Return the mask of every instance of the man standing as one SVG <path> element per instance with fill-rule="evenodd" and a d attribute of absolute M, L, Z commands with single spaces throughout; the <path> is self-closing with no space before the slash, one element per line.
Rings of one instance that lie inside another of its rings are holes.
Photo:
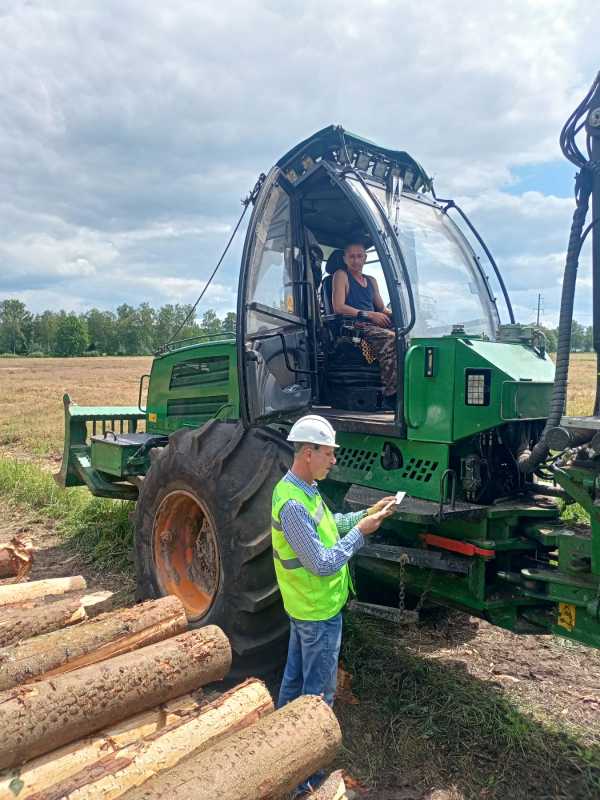
<path fill-rule="evenodd" d="M 384 387 L 384 404 L 386 408 L 394 410 L 396 406 L 397 374 L 396 340 L 394 331 L 390 330 L 392 326 L 391 312 L 386 309 L 374 277 L 362 275 L 367 256 L 365 246 L 359 242 L 351 242 L 346 245 L 344 252 L 344 262 L 347 270 L 339 269 L 334 273 L 332 288 L 332 304 L 335 313 L 355 317 L 362 325 L 364 338 L 370 345 L 380 365 L 381 377 Z"/>
<path fill-rule="evenodd" d="M 333 704 L 342 631 L 342 609 L 347 600 L 351 582 L 347 561 L 364 545 L 364 537 L 377 531 L 384 519 L 392 514 L 394 497 L 385 498 L 367 510 L 346 514 L 332 514 L 321 498 L 315 481 L 325 478 L 335 463 L 335 431 L 327 420 L 317 415 L 308 415 L 297 421 L 291 429 L 287 440 L 294 443 L 295 457 L 291 468 L 274 488 L 272 506 L 272 535 L 275 569 L 285 609 L 290 618 L 290 635 L 288 656 L 278 700 L 278 708 L 303 694 L 321 695 L 329 705 Z"/>

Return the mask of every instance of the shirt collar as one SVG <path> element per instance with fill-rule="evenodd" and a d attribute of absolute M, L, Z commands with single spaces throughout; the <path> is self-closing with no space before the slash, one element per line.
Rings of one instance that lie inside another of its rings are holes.
<path fill-rule="evenodd" d="M 316 482 L 309 484 L 304 481 L 298 477 L 289 469 L 283 479 L 292 483 L 305 492 L 306 496 L 312 497 L 318 494 L 318 488 Z"/>

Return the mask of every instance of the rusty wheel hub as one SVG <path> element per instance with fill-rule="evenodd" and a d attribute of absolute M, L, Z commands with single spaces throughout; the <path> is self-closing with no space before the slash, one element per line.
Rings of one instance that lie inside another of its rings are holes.
<path fill-rule="evenodd" d="M 156 571 L 162 589 L 165 593 L 177 595 L 185 607 L 188 618 L 192 621 L 200 619 L 209 611 L 217 592 L 220 578 L 220 566 L 218 546 L 213 523 L 205 507 L 194 495 L 182 489 L 170 493 L 163 499 L 156 515 L 153 534 Z"/>

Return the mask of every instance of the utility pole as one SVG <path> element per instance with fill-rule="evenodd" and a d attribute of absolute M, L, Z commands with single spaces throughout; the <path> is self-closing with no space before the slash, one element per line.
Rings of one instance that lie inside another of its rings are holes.
<path fill-rule="evenodd" d="M 540 321 L 541 301 L 541 293 L 538 293 L 537 310 L 537 319 L 536 324 L 539 328 Z"/>

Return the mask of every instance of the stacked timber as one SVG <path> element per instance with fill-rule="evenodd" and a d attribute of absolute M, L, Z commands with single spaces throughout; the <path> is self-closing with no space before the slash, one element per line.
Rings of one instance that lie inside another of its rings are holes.
<path fill-rule="evenodd" d="M 4 606 L 0 612 L 0 647 L 56 630 L 84 621 L 110 609 L 112 605 L 113 592 L 99 591 L 94 593 L 73 592 L 63 597 L 22 601 L 16 604 Z"/>
<path fill-rule="evenodd" d="M 184 609 L 177 598 L 170 596 L 159 600 L 149 601 L 133 608 L 125 608 L 78 625 L 37 636 L 0 649 L 0 690 L 9 689 L 14 686 L 72 671 L 126 653 L 184 632 L 188 626 Z"/>
<path fill-rule="evenodd" d="M 319 698 L 303 697 L 276 712 L 265 684 L 253 678 L 222 694 L 200 688 L 225 678 L 231 666 L 231 649 L 226 635 L 215 625 L 188 631 L 184 608 L 176 597 L 168 597 L 104 613 L 111 593 L 87 593 L 84 578 L 78 577 L 0 586 L 0 800 L 81 800 L 126 798 L 190 797 L 244 800 L 279 797 L 332 761 L 341 741 L 340 728 L 330 708 Z M 343 800 L 345 793 L 331 787 L 335 773 L 315 796 L 319 800 Z"/>

